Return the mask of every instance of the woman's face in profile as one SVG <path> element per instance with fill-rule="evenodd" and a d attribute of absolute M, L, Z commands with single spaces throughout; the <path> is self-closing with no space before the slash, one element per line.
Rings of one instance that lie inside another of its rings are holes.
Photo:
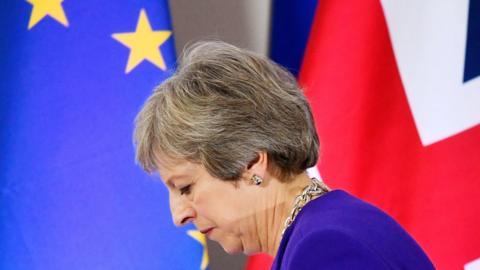
<path fill-rule="evenodd" d="M 161 159 L 157 164 L 161 178 L 169 192 L 169 199 L 172 217 L 175 225 L 180 226 L 192 222 L 196 225 L 197 229 L 205 234 L 209 239 L 219 242 L 226 252 L 231 254 L 241 252 L 248 254 L 260 251 L 257 228 L 259 222 L 257 209 L 262 196 L 261 191 L 262 189 L 243 180 L 235 181 L 223 181 L 210 175 L 203 166 L 186 161 L 171 160 Z"/>

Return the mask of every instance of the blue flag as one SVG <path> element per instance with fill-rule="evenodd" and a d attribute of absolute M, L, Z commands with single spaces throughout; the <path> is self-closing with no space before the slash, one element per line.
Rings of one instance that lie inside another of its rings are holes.
<path fill-rule="evenodd" d="M 305 49 L 318 2 L 318 0 L 288 1 L 290 0 L 273 0 L 272 5 L 271 34 L 270 39 L 270 58 L 285 67 L 296 76 L 298 76 L 300 69 Z"/>
<path fill-rule="evenodd" d="M 204 236 L 191 227 L 180 230 L 173 226 L 168 205 L 168 194 L 162 184 L 148 176 L 134 163 L 134 151 L 132 143 L 133 119 L 151 90 L 171 74 L 175 64 L 174 40 L 166 0 L 144 1 L 97 1 L 28 0 L 4 2 L 0 14 L 1 39 L 0 102 L 1 139 L 0 175 L 0 269 L 206 269 L 208 261 Z"/>

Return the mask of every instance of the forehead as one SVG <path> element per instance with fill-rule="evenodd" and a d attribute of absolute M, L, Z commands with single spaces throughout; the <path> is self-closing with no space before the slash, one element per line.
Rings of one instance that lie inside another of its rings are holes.
<path fill-rule="evenodd" d="M 183 177 L 190 177 L 197 174 L 199 169 L 199 165 L 191 162 L 184 159 L 173 158 L 163 155 L 156 155 L 156 166 L 163 182 L 170 182 L 176 178 Z"/>

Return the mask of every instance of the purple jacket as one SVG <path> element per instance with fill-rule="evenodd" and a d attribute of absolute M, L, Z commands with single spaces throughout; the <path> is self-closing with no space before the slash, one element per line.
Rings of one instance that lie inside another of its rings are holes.
<path fill-rule="evenodd" d="M 413 270 L 435 269 L 428 257 L 414 240 L 397 222 L 379 209 L 350 195 L 342 190 L 334 190 L 308 203 L 300 212 L 291 226 L 286 230 L 271 269 L 291 269 L 295 270 L 306 269 L 344 270 L 363 269 L 374 270 L 378 269 Z"/>

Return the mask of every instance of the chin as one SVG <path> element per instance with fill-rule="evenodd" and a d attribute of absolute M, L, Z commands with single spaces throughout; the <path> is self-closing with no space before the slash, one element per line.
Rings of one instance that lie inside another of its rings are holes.
<path fill-rule="evenodd" d="M 244 247 L 242 242 L 239 237 L 237 237 L 231 234 L 227 235 L 221 235 L 217 238 L 215 240 L 212 236 L 211 240 L 213 240 L 219 243 L 226 253 L 231 254 L 236 254 L 244 252 Z"/>
<path fill-rule="evenodd" d="M 220 244 L 226 253 L 231 254 L 229 255 L 238 254 L 244 252 L 244 249 L 242 244 L 238 241 L 231 241 L 224 243 L 226 242 L 220 243 Z"/>
<path fill-rule="evenodd" d="M 237 247 L 223 247 L 224 251 L 229 254 L 232 255 L 241 253 L 244 251 L 241 248 Z"/>
<path fill-rule="evenodd" d="M 248 256 L 249 255 L 260 253 L 261 251 L 256 248 L 251 246 L 249 247 L 244 244 L 246 243 L 242 243 L 240 244 L 236 243 L 236 245 L 228 245 L 222 246 L 226 253 L 230 254 L 230 255 L 242 253 Z"/>

